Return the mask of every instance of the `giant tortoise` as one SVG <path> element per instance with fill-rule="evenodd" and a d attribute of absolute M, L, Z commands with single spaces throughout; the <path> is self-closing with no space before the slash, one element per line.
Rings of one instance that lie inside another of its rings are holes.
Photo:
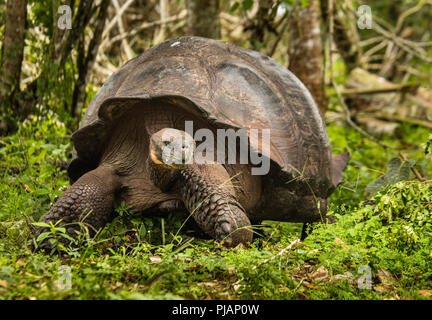
<path fill-rule="evenodd" d="M 56 223 L 65 227 L 69 235 L 76 236 L 80 223 L 90 224 L 92 230 L 98 230 L 113 218 L 114 201 L 124 201 L 131 210 L 145 214 L 183 207 L 189 211 L 200 228 L 209 235 L 229 246 L 251 242 L 253 234 L 250 225 L 265 220 L 309 223 L 326 220 L 327 199 L 341 181 L 342 174 L 349 157 L 348 153 L 332 155 L 325 124 L 319 110 L 310 93 L 296 76 L 268 56 L 224 42 L 198 37 L 183 37 L 160 43 L 128 62 L 104 84 L 89 105 L 79 128 L 73 135 L 74 150 L 68 173 L 72 184 L 53 205 L 42 221 Z M 195 161 L 194 156 L 204 135 L 194 135 L 200 130 L 217 138 L 220 131 L 238 134 L 228 145 L 217 149 L 216 144 L 223 145 L 219 138 L 214 145 L 207 143 L 203 156 L 220 155 L 220 151 L 229 151 L 213 161 Z M 253 158 L 268 162 L 268 170 L 260 173 Z M 241 151 L 228 158 L 246 144 L 248 152 L 241 160 Z M 48 248 L 49 244 L 46 240 L 38 248 Z M 47 230 L 42 227 L 37 231 L 37 235 Z M 187 125 L 193 125 L 193 130 L 186 130 Z M 271 139 L 263 139 L 266 131 Z"/>

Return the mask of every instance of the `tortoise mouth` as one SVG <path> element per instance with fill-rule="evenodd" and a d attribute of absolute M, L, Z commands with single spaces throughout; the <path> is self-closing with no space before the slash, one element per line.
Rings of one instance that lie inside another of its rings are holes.
<path fill-rule="evenodd" d="M 151 150 L 150 153 L 150 158 L 153 163 L 166 169 L 175 170 L 181 170 L 186 168 L 188 164 L 188 162 L 183 159 L 178 158 L 174 157 L 165 158 L 161 161 L 158 156 L 157 156 L 153 150 Z"/>

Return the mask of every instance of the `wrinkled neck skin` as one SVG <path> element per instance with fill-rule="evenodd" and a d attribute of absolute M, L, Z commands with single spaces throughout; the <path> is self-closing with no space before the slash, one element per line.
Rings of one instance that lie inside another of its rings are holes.
<path fill-rule="evenodd" d="M 154 163 L 151 158 L 150 153 L 147 159 L 147 166 L 150 178 L 153 183 L 157 187 L 163 192 L 169 191 L 173 185 L 173 184 L 179 176 L 180 170 L 173 169 L 165 167 L 162 165 Z"/>

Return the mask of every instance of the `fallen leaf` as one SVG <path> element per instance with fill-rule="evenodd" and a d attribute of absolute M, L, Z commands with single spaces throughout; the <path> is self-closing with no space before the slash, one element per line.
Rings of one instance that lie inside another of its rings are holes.
<path fill-rule="evenodd" d="M 243 243 L 239 243 L 236 247 L 237 248 L 247 249 L 247 248 Z"/>
<path fill-rule="evenodd" d="M 6 288 L 8 287 L 8 284 L 6 280 L 0 280 L 0 286 Z"/>
<path fill-rule="evenodd" d="M 345 280 L 351 282 L 355 280 L 355 279 L 354 275 L 350 272 L 346 272 L 343 274 L 338 274 L 333 276 L 331 280 L 332 282 L 343 281 Z"/>
<path fill-rule="evenodd" d="M 25 265 L 26 263 L 24 259 L 21 258 L 16 261 L 16 262 L 21 265 Z"/>
<path fill-rule="evenodd" d="M 387 287 L 388 287 L 392 286 L 393 280 L 390 273 L 388 271 L 381 269 L 379 269 L 378 272 L 377 277 L 381 284 Z"/>
<path fill-rule="evenodd" d="M 304 264 L 303 267 L 307 272 L 312 272 L 314 268 L 313 265 L 308 264 Z"/>
<path fill-rule="evenodd" d="M 311 276 L 312 279 L 316 281 L 328 281 L 329 279 L 328 271 L 324 266 L 320 266 Z"/>
<path fill-rule="evenodd" d="M 109 286 L 109 287 L 111 290 L 115 290 L 119 288 L 123 285 L 121 282 L 116 282 L 116 283 Z"/>
<path fill-rule="evenodd" d="M 23 184 L 23 186 L 26 192 L 31 193 L 34 191 L 26 184 Z"/>
<path fill-rule="evenodd" d="M 383 293 L 387 291 L 387 288 L 385 286 L 381 285 L 376 285 L 378 286 L 373 286 L 373 288 L 376 292 Z"/>
<path fill-rule="evenodd" d="M 214 287 L 216 287 L 218 284 L 218 282 L 214 281 L 209 281 L 207 282 L 203 282 L 197 283 L 197 286 Z"/>
<path fill-rule="evenodd" d="M 426 289 L 420 289 L 422 290 L 418 290 L 418 293 L 423 296 L 425 297 L 429 297 L 432 296 L 432 290 Z"/>
<path fill-rule="evenodd" d="M 337 245 L 339 245 L 344 249 L 349 249 L 349 245 L 348 247 L 341 239 L 336 237 L 335 239 L 334 237 L 334 241 L 335 241 Z"/>
<path fill-rule="evenodd" d="M 159 256 L 150 256 L 150 264 L 156 264 L 162 262 L 162 258 Z"/>

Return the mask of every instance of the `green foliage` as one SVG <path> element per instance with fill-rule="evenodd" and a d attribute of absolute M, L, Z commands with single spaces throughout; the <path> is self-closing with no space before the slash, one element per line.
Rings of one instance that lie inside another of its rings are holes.
<path fill-rule="evenodd" d="M 37 222 L 33 223 L 34 226 L 39 227 L 44 227 L 49 229 L 49 231 L 44 232 L 39 235 L 35 240 L 37 244 L 38 244 L 45 240 L 45 239 L 49 239 L 49 241 L 53 248 L 50 254 L 53 254 L 55 251 L 60 252 L 67 252 L 67 249 L 61 241 L 62 239 L 66 239 L 70 241 L 75 242 L 75 240 L 66 233 L 66 228 L 56 226 L 62 221 L 60 220 L 55 224 L 51 223 L 49 224 L 41 222 Z"/>
<path fill-rule="evenodd" d="M 333 153 L 340 153 L 346 151 L 350 151 L 350 159 L 348 165 L 343 174 L 344 178 L 343 182 L 336 190 L 330 198 L 330 206 L 337 205 L 354 206 L 367 198 L 366 186 L 385 174 L 385 170 L 391 159 L 398 157 L 398 150 L 386 149 L 367 139 L 355 130 L 349 130 L 338 125 L 328 125 L 327 129 L 329 134 Z M 398 138 L 387 136 L 382 136 L 382 141 L 393 148 L 409 147 L 404 152 L 411 164 L 415 160 L 416 168 L 426 176 L 428 172 L 432 172 L 432 163 L 424 153 L 424 142 L 428 141 L 430 134 L 430 130 L 405 124 L 400 127 L 397 133 Z"/>
<path fill-rule="evenodd" d="M 432 135 L 431 135 L 425 145 L 425 151 L 424 151 L 426 155 L 428 155 L 432 153 Z"/>
<path fill-rule="evenodd" d="M 35 27 L 36 26 L 41 27 L 46 30 L 47 34 L 52 36 L 53 32 L 53 13 L 51 9 L 52 7 L 53 1 L 49 0 L 28 0 L 28 4 L 31 8 L 31 12 L 30 16 L 31 18 L 29 22 L 30 23 L 29 28 Z"/>
<path fill-rule="evenodd" d="M 427 240 L 431 239 L 432 229 L 431 208 L 432 210 L 432 183 L 428 182 L 424 183 L 414 182 L 399 182 L 389 187 L 385 190 L 381 192 L 375 197 L 376 205 L 373 212 L 381 217 L 384 224 L 388 224 L 390 238 L 387 241 L 391 247 L 399 248 L 401 250 L 412 250 L 420 240 L 422 234 L 426 236 Z"/>
<path fill-rule="evenodd" d="M 401 181 L 410 179 L 410 169 L 415 165 L 415 161 L 413 160 L 402 161 L 398 158 L 394 158 L 389 161 L 387 166 L 386 173 L 377 179 L 372 182 L 367 186 L 365 191 L 369 194 L 373 194 L 377 192 L 381 188 L 387 185 L 391 185 Z"/>
<path fill-rule="evenodd" d="M 48 114 L 44 120 L 34 116 L 24 122 L 15 135 L 9 136 L 0 140 L 0 170 L 2 202 L 0 204 L 0 221 L 17 220 L 22 220 L 28 217 L 33 217 L 35 221 L 47 210 L 49 203 L 54 201 L 54 198 L 63 192 L 59 189 L 68 184 L 65 172 L 60 171 L 59 165 L 70 156 L 71 148 L 68 129 L 55 116 Z"/>
<path fill-rule="evenodd" d="M 70 256 L 66 258 L 32 253 L 29 248 L 33 237 L 34 226 L 68 184 L 66 173 L 59 168 L 60 163 L 70 158 L 70 133 L 58 118 L 49 113 L 43 117 L 33 117 L 21 124 L 17 133 L 0 141 L 1 194 L 0 207 L 0 296 L 5 299 L 288 299 L 376 299 L 399 298 L 430 299 L 432 247 L 432 182 L 404 181 L 385 185 L 368 200 L 365 191 L 366 186 L 382 175 L 387 163 L 396 156 L 393 152 L 381 149 L 351 129 L 332 125 L 327 126 L 335 153 L 350 150 L 352 157 L 344 174 L 344 183 L 330 199 L 330 213 L 337 219 L 335 224 L 318 224 L 305 242 L 286 250 L 300 236 L 301 224 L 266 221 L 254 230 L 262 235 L 256 238 L 249 248 L 237 247 L 229 251 L 198 231 L 185 212 L 173 212 L 164 216 L 154 217 L 130 212 L 124 203 L 116 204 L 117 217 L 93 239 L 89 239 L 84 229 L 77 249 L 62 247 L 59 240 L 65 235 L 64 228 L 45 224 L 49 231 L 39 237 L 51 237 L 54 244 Z M 412 141 L 427 141 L 430 132 L 414 127 L 403 127 L 400 134 L 405 143 Z M 70 266 L 72 273 L 72 288 L 65 290 L 58 287 L 59 269 L 63 265 Z M 372 269 L 372 289 L 360 289 L 357 284 L 363 265 Z M 411 148 L 407 155 L 418 163 L 424 160 L 424 145 L 419 149 Z M 383 274 L 388 274 L 390 280 L 383 285 Z M 430 165 L 425 165 L 423 174 L 430 172 Z"/>

